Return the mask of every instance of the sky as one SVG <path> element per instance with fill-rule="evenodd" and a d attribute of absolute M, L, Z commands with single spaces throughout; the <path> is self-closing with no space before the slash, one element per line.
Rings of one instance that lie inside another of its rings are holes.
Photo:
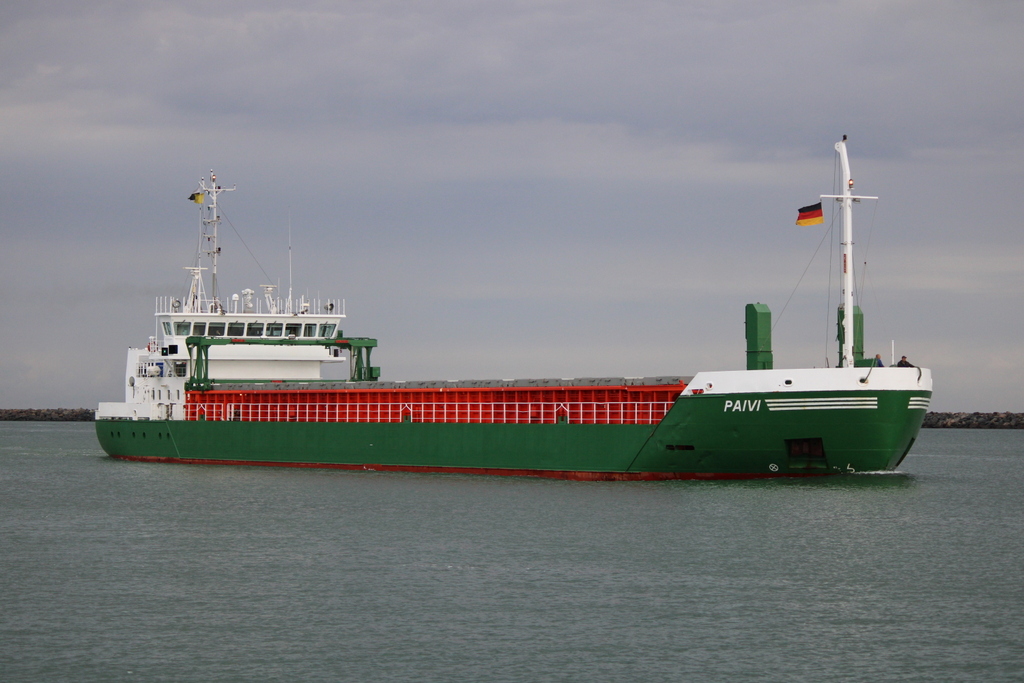
<path fill-rule="evenodd" d="M 220 196 L 225 219 L 219 274 L 222 292 L 258 289 L 268 275 L 287 288 L 290 225 L 295 292 L 346 299 L 345 333 L 379 339 L 373 358 L 390 380 L 679 375 L 745 368 L 744 305 L 758 301 L 771 307 L 776 368 L 835 365 L 839 224 L 827 202 L 824 226 L 796 227 L 796 209 L 836 190 L 836 141 L 847 134 L 856 192 L 881 198 L 855 207 L 857 302 L 864 311 L 867 354 L 902 355 L 934 372 L 933 411 L 1023 411 L 1024 243 L 1018 197 L 1024 181 L 1024 4 L 1010 1 L 692 2 L 579 0 L 462 2 L 90 1 L 6 0 L 0 7 L 0 310 L 5 330 L 0 357 L 0 408 L 95 407 L 98 401 L 122 401 L 126 350 L 153 335 L 154 298 L 185 293 L 199 225 L 198 208 L 186 199 L 209 170 L 237 191 Z"/>

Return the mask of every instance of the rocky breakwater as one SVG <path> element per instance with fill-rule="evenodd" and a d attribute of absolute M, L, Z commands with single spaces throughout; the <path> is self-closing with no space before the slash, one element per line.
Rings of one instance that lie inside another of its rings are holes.
<path fill-rule="evenodd" d="M 94 410 L 83 408 L 70 409 L 64 408 L 54 409 L 0 409 L 0 421 L 95 421 Z"/>
<path fill-rule="evenodd" d="M 927 428 L 963 428 L 986 429 L 1024 429 L 1024 414 L 1003 412 L 997 413 L 931 412 L 926 415 L 922 427 Z"/>

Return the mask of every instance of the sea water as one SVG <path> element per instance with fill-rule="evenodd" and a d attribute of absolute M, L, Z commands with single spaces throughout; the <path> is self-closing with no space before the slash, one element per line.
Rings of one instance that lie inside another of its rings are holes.
<path fill-rule="evenodd" d="M 0 681 L 848 681 L 1024 681 L 1024 431 L 925 430 L 898 472 L 818 479 L 723 482 L 570 482 L 520 478 L 134 463 L 109 459 L 99 450 L 91 424 L 0 423 Z"/>

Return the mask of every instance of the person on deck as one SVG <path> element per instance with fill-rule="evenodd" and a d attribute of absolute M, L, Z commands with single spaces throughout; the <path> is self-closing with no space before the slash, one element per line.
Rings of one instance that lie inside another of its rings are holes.
<path fill-rule="evenodd" d="M 902 356 L 900 361 L 897 364 L 898 367 L 916 367 L 908 361 L 906 356 Z"/>
<path fill-rule="evenodd" d="M 874 366 L 877 367 L 884 367 L 884 364 L 881 358 L 880 354 L 876 354 L 874 362 Z"/>

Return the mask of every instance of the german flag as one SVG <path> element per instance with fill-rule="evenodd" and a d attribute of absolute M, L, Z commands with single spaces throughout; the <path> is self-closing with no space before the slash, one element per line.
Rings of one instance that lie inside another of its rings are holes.
<path fill-rule="evenodd" d="M 204 203 L 204 192 L 197 192 L 192 194 L 188 198 L 189 200 L 194 202 L 200 204 Z M 820 210 L 820 203 L 819 208 Z"/>
<path fill-rule="evenodd" d="M 795 225 L 802 226 L 820 224 L 824 222 L 821 201 L 816 204 L 803 207 L 798 210 L 798 218 Z"/>

